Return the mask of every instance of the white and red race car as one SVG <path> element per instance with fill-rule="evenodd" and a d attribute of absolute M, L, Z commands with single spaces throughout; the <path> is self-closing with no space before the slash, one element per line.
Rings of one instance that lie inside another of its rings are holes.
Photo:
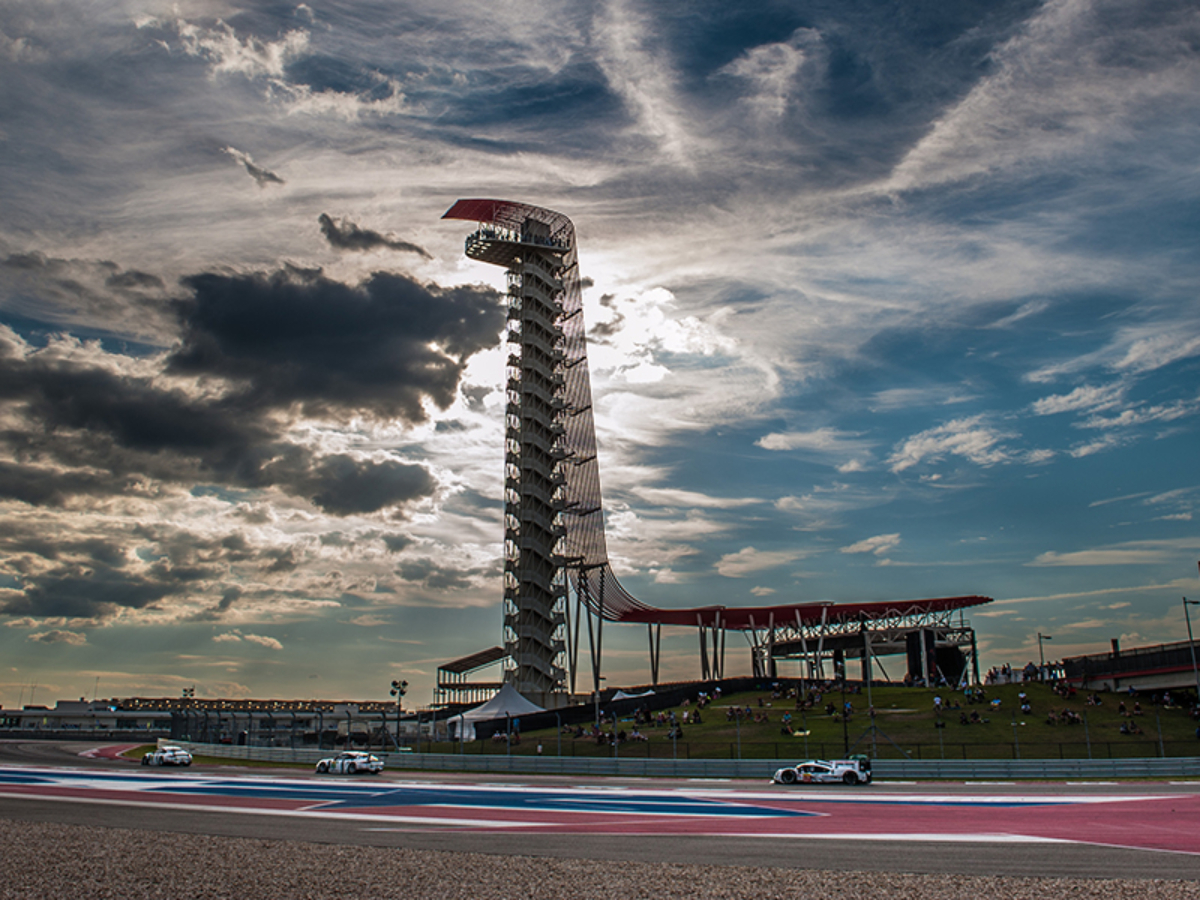
<path fill-rule="evenodd" d="M 339 754 L 335 757 L 320 760 L 316 765 L 316 773 L 349 774 L 365 773 L 378 774 L 384 767 L 383 761 L 374 755 L 366 752 L 356 751 L 348 751 Z"/>
<path fill-rule="evenodd" d="M 777 770 L 772 779 L 774 783 L 783 784 L 843 783 L 848 785 L 867 784 L 872 780 L 869 759 L 860 759 L 825 761 L 821 760 L 808 760 Z"/>

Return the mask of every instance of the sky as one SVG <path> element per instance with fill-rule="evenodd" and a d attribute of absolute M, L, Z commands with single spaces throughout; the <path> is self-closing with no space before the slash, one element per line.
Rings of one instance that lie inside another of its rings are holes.
<path fill-rule="evenodd" d="M 280 3 L 4 0 L 0 11 L 0 704 L 82 697 L 179 696 L 385 699 L 392 678 L 410 681 L 410 704 L 429 703 L 437 665 L 501 642 L 504 272 L 463 257 L 469 224 L 439 218 L 463 196 L 522 201 L 568 214 L 577 227 L 610 558 L 625 588 L 650 606 L 753 605 L 986 594 L 996 602 L 973 612 L 983 667 L 1037 660 L 1039 632 L 1048 658 L 1186 638 L 1181 597 L 1200 598 L 1200 303 L 1200 8 L 1188 0 L 997 2 L 598 0 Z M 649 680 L 645 630 L 606 628 L 605 672 L 612 686 Z M 664 632 L 662 679 L 699 678 L 695 632 Z M 748 648 L 731 635 L 726 674 L 749 673 Z"/>

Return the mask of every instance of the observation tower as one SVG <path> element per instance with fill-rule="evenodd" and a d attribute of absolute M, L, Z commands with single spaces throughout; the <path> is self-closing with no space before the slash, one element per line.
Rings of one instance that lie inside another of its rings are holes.
<path fill-rule="evenodd" d="M 934 651 L 968 651 L 978 679 L 974 632 L 961 621 L 962 609 L 992 601 L 977 595 L 912 601 L 872 601 L 848 604 L 804 603 L 767 607 L 714 606 L 663 610 L 635 600 L 617 581 L 607 556 L 575 232 L 570 219 L 560 213 L 518 202 L 468 198 L 455 203 L 442 218 L 476 222 L 478 228 L 465 239 L 467 257 L 502 267 L 507 271 L 507 340 L 505 450 L 505 550 L 502 648 L 456 661 L 438 688 L 454 695 L 493 686 L 465 682 L 460 676 L 480 660 L 505 659 L 504 681 L 530 700 L 548 709 L 567 705 L 576 691 L 581 625 L 586 622 L 594 693 L 600 694 L 603 623 L 644 624 L 648 629 L 651 685 L 658 686 L 662 625 L 698 629 L 702 681 L 724 678 L 725 634 L 740 630 L 750 642 L 754 677 L 775 678 L 777 659 L 802 659 L 818 679 L 827 656 L 863 658 L 865 680 L 876 655 L 908 650 L 911 673 L 927 682 L 941 670 Z M 957 610 L 961 620 L 956 627 L 950 618 Z"/>
<path fill-rule="evenodd" d="M 579 271 L 573 223 L 563 214 L 525 204 L 498 200 L 460 199 L 443 217 L 478 222 L 477 230 L 466 238 L 466 256 L 507 269 L 508 304 L 506 388 L 504 646 L 510 660 L 504 679 L 527 698 L 548 708 L 564 705 L 575 688 L 580 617 L 586 617 L 597 685 L 599 681 L 599 642 L 603 619 L 613 620 L 619 609 L 644 607 L 621 589 L 607 561 Z M 568 594 L 574 586 L 578 602 L 573 631 Z"/>

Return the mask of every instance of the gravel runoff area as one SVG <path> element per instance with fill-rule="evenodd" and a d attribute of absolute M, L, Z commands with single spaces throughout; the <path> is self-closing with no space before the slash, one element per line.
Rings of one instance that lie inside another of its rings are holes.
<path fill-rule="evenodd" d="M 0 898 L 87 900 L 162 898 L 264 900 L 335 900 L 339 898 L 437 898 L 441 900 L 482 900 L 528 898 L 727 898 L 762 900 L 777 898 L 927 900 L 1019 900 L 1023 898 L 1138 898 L 1142 900 L 1200 899 L 1200 886 L 1196 882 L 1013 878 L 830 872 L 825 871 L 531 858 L 192 835 L 0 820 L 0 844 L 5 862 Z"/>

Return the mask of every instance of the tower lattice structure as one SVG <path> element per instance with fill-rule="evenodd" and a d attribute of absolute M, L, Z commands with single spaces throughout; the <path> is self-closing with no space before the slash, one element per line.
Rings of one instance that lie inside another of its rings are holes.
<path fill-rule="evenodd" d="M 459 200 L 443 217 L 479 222 L 477 230 L 466 238 L 467 257 L 506 268 L 508 305 L 505 440 L 505 507 L 504 646 L 510 661 L 504 677 L 526 697 L 546 707 L 562 705 L 573 687 L 578 645 L 578 617 L 573 650 L 568 647 L 571 631 L 569 593 L 573 585 L 580 610 L 612 621 L 622 610 L 645 607 L 620 588 L 607 560 L 578 261 L 573 223 L 563 214 L 525 204 L 494 200 Z"/>

